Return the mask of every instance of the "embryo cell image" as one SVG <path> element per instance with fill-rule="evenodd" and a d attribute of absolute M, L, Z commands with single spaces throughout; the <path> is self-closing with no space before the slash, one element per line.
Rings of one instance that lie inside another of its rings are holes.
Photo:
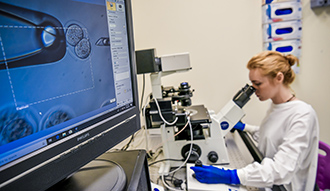
<path fill-rule="evenodd" d="M 51 127 L 62 123 L 71 119 L 75 117 L 75 115 L 72 109 L 67 106 L 56 106 L 48 111 L 48 112 L 44 114 L 40 124 L 39 130 L 43 130 Z"/>
<path fill-rule="evenodd" d="M 37 132 L 37 117 L 32 111 L 28 109 L 22 110 L 16 110 L 16 108 L 12 106 L 10 107 L 6 107 L 1 109 L 0 112 L 0 145 L 4 144 L 9 143 Z"/>

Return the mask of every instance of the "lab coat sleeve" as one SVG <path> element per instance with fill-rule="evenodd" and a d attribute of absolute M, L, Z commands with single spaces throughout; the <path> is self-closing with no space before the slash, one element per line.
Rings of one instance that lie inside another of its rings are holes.
<path fill-rule="evenodd" d="M 259 126 L 249 125 L 251 124 L 246 124 L 244 130 L 244 131 L 249 132 L 252 136 L 252 137 L 257 143 L 259 140 Z"/>
<path fill-rule="evenodd" d="M 261 187 L 270 187 L 275 184 L 275 185 L 288 184 L 292 181 L 294 174 L 300 166 L 303 160 L 307 157 L 308 153 L 308 145 L 310 141 L 310 137 L 312 129 L 309 123 L 308 116 L 297 116 L 298 119 L 293 121 L 288 130 L 287 134 L 283 138 L 283 142 L 279 145 L 278 150 L 272 159 L 268 157 L 264 158 L 261 164 L 255 162 L 241 169 L 237 169 L 238 176 L 240 180 L 242 185 Z"/>

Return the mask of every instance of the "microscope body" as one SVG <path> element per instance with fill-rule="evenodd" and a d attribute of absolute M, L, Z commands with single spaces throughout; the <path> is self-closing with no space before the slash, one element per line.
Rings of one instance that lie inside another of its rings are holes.
<path fill-rule="evenodd" d="M 175 125 L 171 126 L 164 124 L 161 125 L 161 132 L 162 140 L 164 143 L 164 154 L 165 158 L 178 159 L 186 159 L 193 164 L 196 160 L 200 160 L 204 164 L 208 165 L 223 164 L 229 164 L 230 162 L 225 142 L 225 136 L 235 125 L 238 122 L 245 116 L 245 114 L 242 108 L 248 101 L 255 90 L 252 86 L 246 85 L 235 95 L 233 99 L 228 102 L 218 113 L 207 109 L 202 105 L 185 107 L 184 111 L 190 113 L 191 119 L 191 124 L 193 131 L 193 141 L 189 138 L 191 137 L 188 129 L 185 129 L 182 133 L 178 134 L 183 127 L 184 121 L 180 120 Z M 174 166 L 178 166 L 183 163 L 180 161 L 170 161 L 165 164 L 164 169 L 160 169 L 161 172 L 168 172 L 169 168 Z M 193 142 L 191 155 L 189 155 L 191 145 Z"/>
<path fill-rule="evenodd" d="M 180 125 L 169 126 L 165 124 L 161 124 L 161 136 L 164 143 L 163 148 L 165 158 L 182 159 L 182 161 L 169 161 L 165 164 L 164 169 L 159 170 L 163 172 L 168 172 L 170 167 L 180 166 L 184 160 L 188 160 L 188 162 L 193 163 L 197 160 L 201 160 L 205 164 L 211 165 L 214 164 L 229 164 L 229 160 L 225 144 L 225 141 L 220 128 L 214 125 L 214 119 L 209 114 L 206 108 L 202 105 L 196 105 L 185 108 L 185 112 L 191 112 L 190 121 L 193 131 L 193 141 L 191 141 L 191 137 L 189 127 L 186 127 L 184 131 L 179 134 L 177 133 L 184 128 Z M 189 154 L 191 146 L 192 142 L 192 152 Z"/>
<path fill-rule="evenodd" d="M 186 109 L 192 113 L 191 120 L 194 135 L 192 152 L 188 161 L 193 163 L 197 160 L 202 161 L 206 165 L 223 164 L 229 164 L 230 162 L 225 142 L 225 136 L 234 126 L 238 122 L 245 116 L 243 109 L 236 105 L 234 101 L 230 100 L 218 113 L 210 110 L 206 110 L 203 105 L 189 107 Z M 185 159 L 189 151 L 191 141 L 189 138 L 191 133 L 183 133 L 188 135 L 182 139 L 176 138 L 175 134 L 181 129 L 176 126 L 167 126 L 166 124 L 162 124 L 161 131 L 162 140 L 165 142 L 164 147 L 164 154 L 165 158 L 181 159 Z M 198 111 L 200 113 L 206 113 L 210 120 L 202 122 L 195 122 L 194 115 L 194 111 Z M 170 166 L 178 166 L 183 162 L 179 161 L 169 161 Z"/>

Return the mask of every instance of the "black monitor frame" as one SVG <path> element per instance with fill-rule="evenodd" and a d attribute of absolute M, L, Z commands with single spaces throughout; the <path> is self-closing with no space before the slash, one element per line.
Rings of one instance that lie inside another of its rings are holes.
<path fill-rule="evenodd" d="M 93 127 L 78 136 L 73 136 L 68 140 L 56 146 L 44 151 L 36 151 L 40 153 L 19 163 L 0 171 L 0 190 L 44 190 L 69 176 L 83 166 L 125 139 L 140 129 L 140 122 L 137 85 L 135 62 L 134 45 L 131 3 L 130 0 L 125 0 L 128 38 L 132 85 L 133 97 L 133 106 L 114 115 L 110 113 L 106 113 L 86 122 L 79 124 L 79 127 Z"/>

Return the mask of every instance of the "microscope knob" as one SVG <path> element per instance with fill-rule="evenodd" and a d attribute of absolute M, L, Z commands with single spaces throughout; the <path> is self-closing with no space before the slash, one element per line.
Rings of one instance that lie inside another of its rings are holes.
<path fill-rule="evenodd" d="M 193 145 L 192 151 L 188 160 L 188 162 L 193 163 L 200 158 L 202 151 L 200 147 L 198 145 L 194 144 Z M 187 159 L 188 155 L 189 155 L 190 151 L 191 144 L 186 144 L 181 150 L 181 154 L 184 159 Z"/>
<path fill-rule="evenodd" d="M 198 160 L 195 161 L 195 166 L 197 166 L 202 167 L 203 165 L 202 161 L 198 159 Z M 195 178 L 196 178 L 196 174 L 194 173 L 191 175 Z"/>
<path fill-rule="evenodd" d="M 202 167 L 203 165 L 202 161 L 200 160 L 196 160 L 195 162 L 195 166 L 197 166 Z"/>
<path fill-rule="evenodd" d="M 194 162 L 199 159 L 200 155 L 199 156 L 198 152 L 194 151 L 192 151 L 189 157 L 188 162 L 192 163 L 193 162 Z M 188 150 L 185 154 L 185 158 L 186 160 L 189 154 L 189 151 Z"/>
<path fill-rule="evenodd" d="M 218 158 L 218 154 L 214 151 L 212 151 L 208 153 L 208 159 L 212 162 L 214 163 L 217 162 Z"/>

